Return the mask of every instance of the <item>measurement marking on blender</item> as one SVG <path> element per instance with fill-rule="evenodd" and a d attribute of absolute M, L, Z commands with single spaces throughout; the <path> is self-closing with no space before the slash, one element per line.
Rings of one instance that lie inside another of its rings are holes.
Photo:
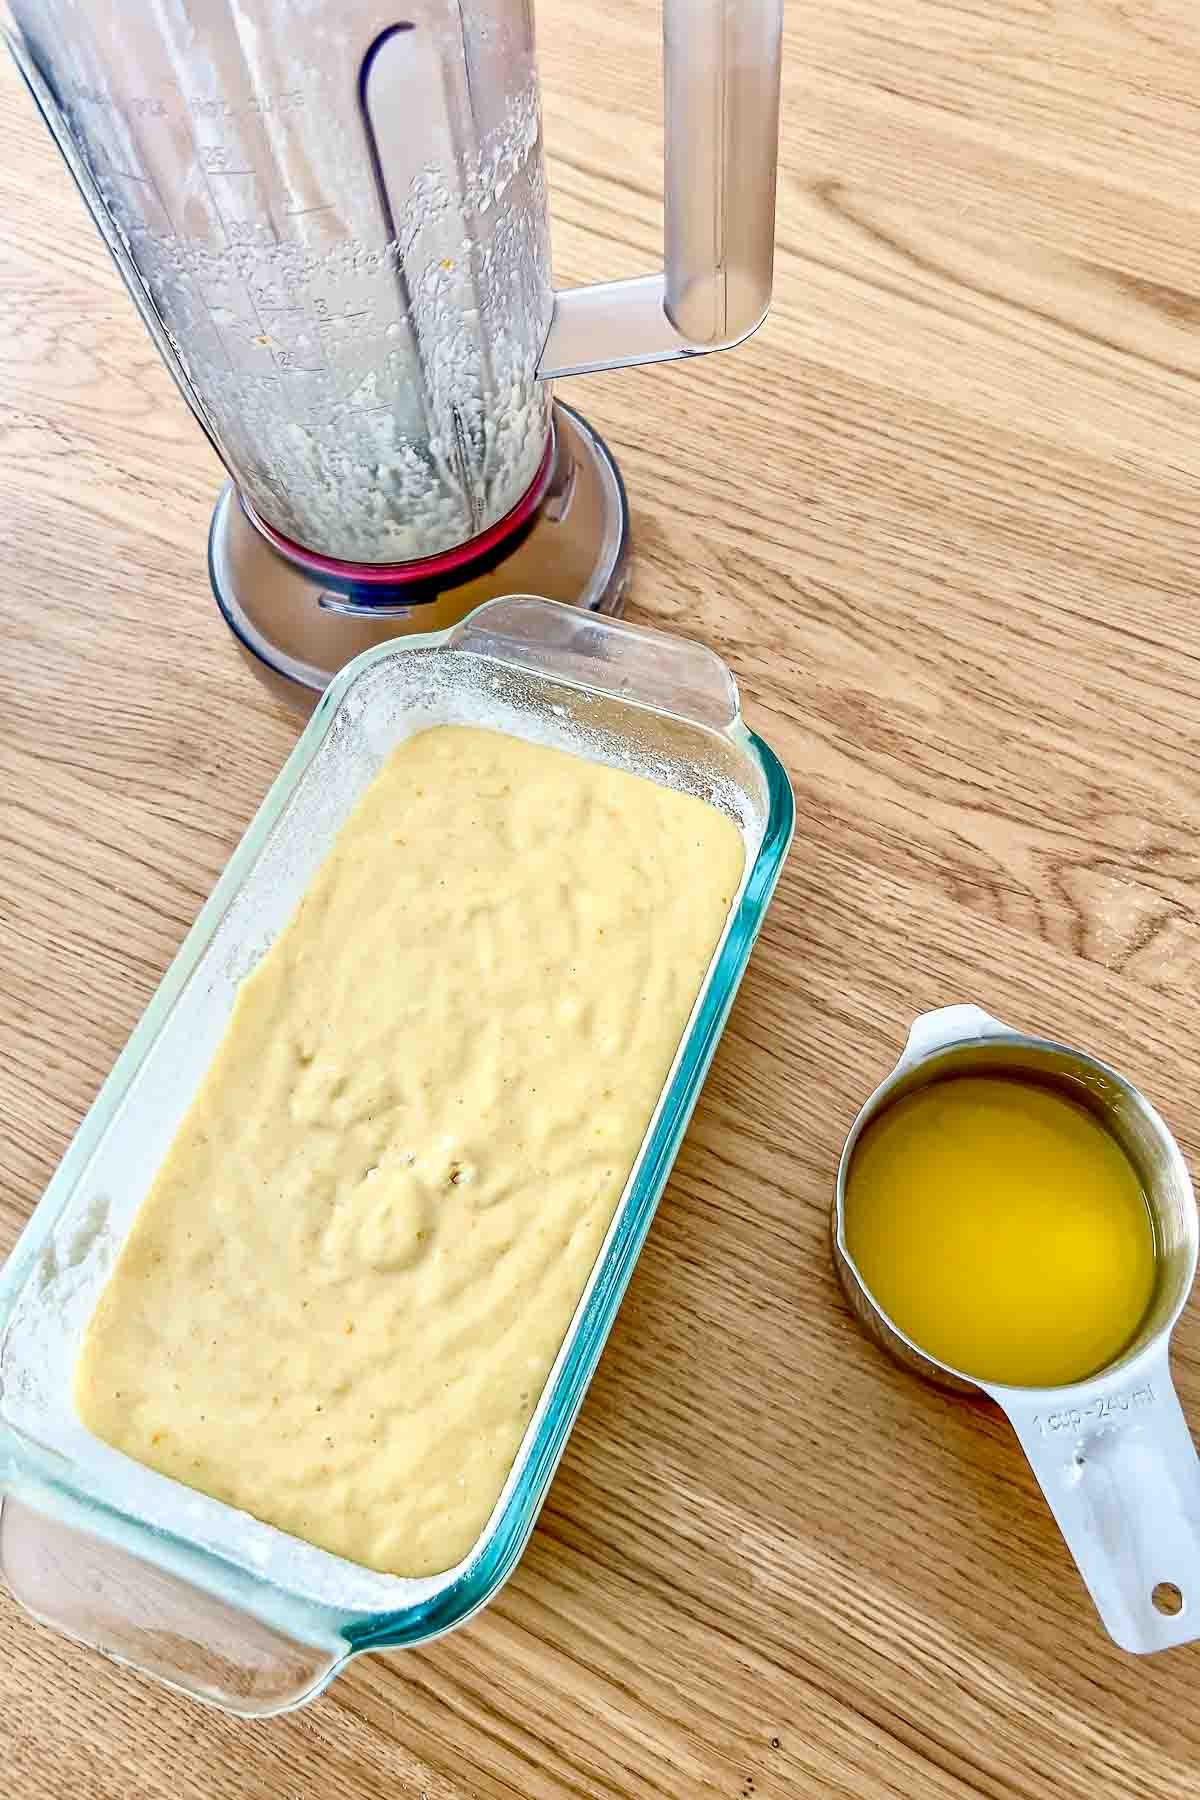
<path fill-rule="evenodd" d="M 86 103 L 105 110 L 115 110 L 115 102 L 110 96 L 101 90 L 90 87 L 83 83 L 76 82 L 65 84 L 66 92 L 71 93 L 77 101 Z"/>
<path fill-rule="evenodd" d="M 358 320 L 372 318 L 371 308 L 354 310 L 348 309 L 336 314 L 330 311 L 318 312 L 314 323 L 318 342 L 322 344 L 329 340 L 335 344 L 361 340 L 362 332 L 339 331 L 338 326 L 351 325 Z"/>
<path fill-rule="evenodd" d="M 1137 1388 L 1104 1396 L 1082 1407 L 1065 1408 L 1050 1414 L 1034 1414 L 1033 1422 L 1042 1436 L 1081 1431 L 1085 1422 L 1105 1420 L 1115 1425 L 1131 1412 L 1144 1410 L 1156 1404 L 1157 1400 L 1152 1384 L 1147 1383 Z"/>
<path fill-rule="evenodd" d="M 234 361 L 223 332 L 214 314 L 207 296 L 198 284 L 195 291 L 211 326 L 215 338 L 225 356 L 229 369 L 234 370 Z"/>
<path fill-rule="evenodd" d="M 161 209 L 170 233 L 173 237 L 177 234 L 174 220 L 157 181 L 153 175 L 148 175 L 147 180 Z"/>
<path fill-rule="evenodd" d="M 275 112 L 281 114 L 293 113 L 304 109 L 307 104 L 307 96 L 302 88 L 251 96 L 247 103 L 246 110 L 253 115 L 263 115 Z"/>
<path fill-rule="evenodd" d="M 323 373 L 323 365 L 299 365 L 288 359 L 290 352 L 272 352 L 277 369 L 284 373 L 293 374 L 316 375 Z"/>
<path fill-rule="evenodd" d="M 234 117 L 234 110 L 228 99 L 222 98 L 189 97 L 184 95 L 184 109 L 194 117 L 203 119 L 230 118 Z"/>
<path fill-rule="evenodd" d="M 247 233 L 252 239 L 261 226 L 245 226 L 242 222 L 225 219 L 210 178 L 213 172 L 207 165 L 193 127 L 189 125 L 188 132 L 196 159 L 196 166 L 202 177 L 214 213 L 230 244 L 246 241 Z M 269 349 L 276 380 L 281 382 L 283 373 L 319 373 L 320 369 L 297 368 L 292 359 L 296 353 L 290 349 Z M 258 343 L 265 343 L 270 337 L 251 288 L 247 286 L 246 292 L 258 330 Z M 233 357 L 206 297 L 202 297 L 211 323 L 232 370 L 235 366 Z M 272 240 L 278 243 L 278 234 L 271 225 Z"/>

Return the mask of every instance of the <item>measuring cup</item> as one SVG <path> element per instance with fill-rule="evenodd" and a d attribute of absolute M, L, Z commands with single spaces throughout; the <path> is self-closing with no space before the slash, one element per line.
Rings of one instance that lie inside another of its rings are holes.
<path fill-rule="evenodd" d="M 835 1265 L 853 1312 L 864 1331 L 907 1368 L 957 1392 L 987 1394 L 1007 1414 L 1108 1633 L 1121 1648 L 1138 1654 L 1159 1650 L 1200 1637 L 1200 1463 L 1169 1372 L 1169 1337 L 1192 1288 L 1200 1242 L 1193 1189 L 1182 1155 L 1161 1117 L 1135 1088 L 1110 1068 L 1077 1050 L 1016 1032 L 974 1006 L 960 1004 L 917 1017 L 898 1065 L 859 1111 L 838 1167 L 833 1235 Z M 945 1075 L 992 1071 L 1021 1075 L 1055 1086 L 1098 1116 L 1124 1149 L 1140 1176 L 1154 1224 L 1157 1272 L 1154 1298 L 1134 1340 L 1117 1359 L 1088 1379 L 1067 1386 L 1032 1389 L 976 1381 L 928 1355 L 888 1318 L 872 1297 L 846 1246 L 844 1210 L 848 1174 L 859 1137 L 873 1118 L 898 1097 Z"/>

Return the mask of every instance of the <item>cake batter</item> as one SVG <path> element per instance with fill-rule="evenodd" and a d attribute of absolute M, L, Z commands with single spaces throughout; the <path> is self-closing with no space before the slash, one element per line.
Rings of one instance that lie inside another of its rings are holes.
<path fill-rule="evenodd" d="M 223 1042 L 138 1215 L 86 1334 L 76 1373 L 77 1408 L 88 1429 L 137 1460 L 308 1541 L 381 1572 L 425 1576 L 449 1569 L 470 1550 L 494 1507 L 613 1215 L 742 875 L 743 844 L 735 823 L 709 804 L 630 774 L 487 730 L 453 726 L 424 731 L 399 747 L 356 807 L 285 930 L 241 988 Z"/>

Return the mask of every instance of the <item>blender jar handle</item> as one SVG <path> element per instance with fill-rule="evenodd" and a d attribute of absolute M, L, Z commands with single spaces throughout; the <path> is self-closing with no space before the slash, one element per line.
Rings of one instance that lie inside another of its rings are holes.
<path fill-rule="evenodd" d="M 755 331 L 768 311 L 772 281 L 779 101 L 782 0 L 663 0 L 665 131 L 664 183 L 665 271 L 655 275 L 558 291 L 538 373 L 546 378 L 698 354 L 736 345 Z"/>

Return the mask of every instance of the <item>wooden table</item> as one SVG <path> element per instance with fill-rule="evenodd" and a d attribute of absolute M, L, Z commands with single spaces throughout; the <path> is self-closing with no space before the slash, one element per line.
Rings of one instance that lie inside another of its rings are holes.
<path fill-rule="evenodd" d="M 634 503 L 637 616 L 707 638 L 736 668 L 749 716 L 791 767 L 800 819 L 792 858 L 681 1159 L 541 1524 L 514 1582 L 468 1630 L 423 1651 L 359 1660 L 310 1711 L 251 1726 L 198 1708 L 61 1640 L 0 1599 L 0 1760 L 6 1792 L 63 1800 L 584 1797 L 1193 1796 L 1200 1753 L 1200 1646 L 1137 1663 L 1106 1641 L 1003 1420 L 904 1378 L 858 1338 L 831 1276 L 825 1236 L 835 1162 L 848 1122 L 922 1008 L 962 998 L 1101 1051 L 1158 1100 L 1188 1151 L 1200 1145 L 1196 583 L 1200 549 L 1200 23 L 1193 0 L 810 0 L 789 10 L 776 309 L 759 338 L 734 356 L 566 385 L 619 453 Z M 5 557 L 0 776 L 4 879 L 0 893 L 0 1251 L 12 1240 L 296 733 L 235 657 L 208 593 L 203 548 L 218 469 L 160 365 L 23 92 L 0 70 L 0 429 Z M 640 271 L 659 257 L 656 23 L 651 0 L 539 5 L 561 278 Z M 1200 1425 L 1200 1310 L 1192 1307 L 1177 1335 L 1178 1385 Z"/>

